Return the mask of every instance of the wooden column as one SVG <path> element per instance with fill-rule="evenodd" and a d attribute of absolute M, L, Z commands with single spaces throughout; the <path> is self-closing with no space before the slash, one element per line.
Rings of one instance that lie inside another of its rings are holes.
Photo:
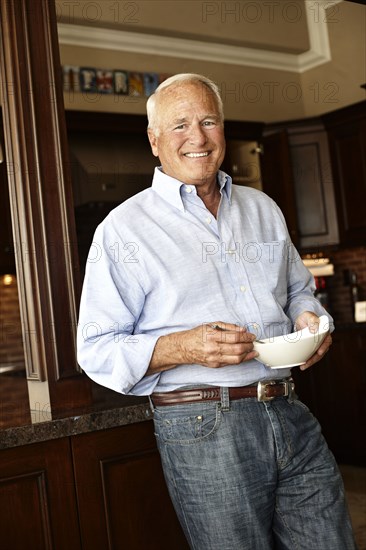
<path fill-rule="evenodd" d="M 67 141 L 63 102 L 55 7 L 53 0 L 0 0 L 1 20 L 1 86 L 3 98 L 4 131 L 16 258 L 27 372 L 31 403 L 39 402 L 41 421 L 44 407 L 49 408 L 53 417 L 81 408 L 90 403 L 90 384 L 77 365 L 75 350 L 76 313 L 79 296 L 79 275 Z"/>

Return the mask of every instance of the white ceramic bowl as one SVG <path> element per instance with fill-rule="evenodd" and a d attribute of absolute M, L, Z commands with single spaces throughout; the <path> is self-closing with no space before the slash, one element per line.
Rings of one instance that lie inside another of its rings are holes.
<path fill-rule="evenodd" d="M 287 368 L 303 364 L 314 354 L 321 344 L 329 331 L 329 318 L 325 315 L 320 317 L 319 330 L 314 334 L 307 328 L 288 334 L 260 340 L 265 343 L 254 342 L 254 348 L 260 355 L 255 359 L 271 368 Z"/>

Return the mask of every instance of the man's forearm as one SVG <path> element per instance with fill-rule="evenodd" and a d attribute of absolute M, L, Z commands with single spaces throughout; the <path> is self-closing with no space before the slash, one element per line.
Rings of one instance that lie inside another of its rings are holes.
<path fill-rule="evenodd" d="M 157 340 L 146 375 L 150 375 L 174 368 L 184 364 L 197 364 L 211 368 L 219 368 L 228 365 L 235 365 L 254 358 L 259 354 L 252 348 L 255 335 L 250 333 L 244 328 L 234 324 L 219 321 L 211 324 L 203 324 L 191 329 L 162 336 Z M 220 328 L 214 328 L 217 323 Z"/>
<path fill-rule="evenodd" d="M 179 333 L 173 333 L 159 337 L 157 341 L 155 347 L 146 375 L 150 375 L 174 368 L 179 364 L 185 363 L 181 334 Z"/>

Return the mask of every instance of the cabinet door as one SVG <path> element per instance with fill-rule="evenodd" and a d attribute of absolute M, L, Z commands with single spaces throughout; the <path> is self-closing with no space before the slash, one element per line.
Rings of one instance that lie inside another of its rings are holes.
<path fill-rule="evenodd" d="M 80 550 L 80 542 L 69 439 L 58 440 L 26 446 L 2 450 L 0 456 L 0 546 L 2 550 Z"/>
<path fill-rule="evenodd" d="M 170 500 L 165 483 L 153 432 L 153 426 L 151 421 L 77 436 L 72 440 L 76 483 L 83 547 L 89 550 L 139 550 L 143 549 L 156 550 L 184 550 L 188 548 Z"/>
<path fill-rule="evenodd" d="M 334 194 L 332 173 L 326 132 L 320 128 L 308 126 L 289 130 L 289 141 L 295 189 L 297 218 L 299 227 L 300 247 L 304 249 L 339 243 L 337 218 Z"/>
<path fill-rule="evenodd" d="M 343 244 L 352 245 L 364 244 L 366 239 L 366 216 L 365 212 L 366 198 L 366 118 L 365 113 L 366 101 L 323 117 L 328 130 L 331 155 L 333 167 L 335 188 L 341 240 Z"/>
<path fill-rule="evenodd" d="M 296 247 L 299 243 L 299 238 L 294 185 L 287 132 L 284 130 L 267 135 L 263 138 L 264 152 L 261 159 L 262 185 L 263 191 L 271 197 L 278 205 L 281 209 L 284 215 L 292 241 Z"/>

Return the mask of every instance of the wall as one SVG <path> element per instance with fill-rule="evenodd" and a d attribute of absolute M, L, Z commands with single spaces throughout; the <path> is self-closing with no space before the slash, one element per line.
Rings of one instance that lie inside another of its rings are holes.
<path fill-rule="evenodd" d="M 61 60 L 63 65 L 89 66 L 93 67 L 122 69 L 131 71 L 152 72 L 173 74 L 181 72 L 191 72 L 204 74 L 216 81 L 220 86 L 225 107 L 225 118 L 232 120 L 265 121 L 301 118 L 305 115 L 301 100 L 291 101 L 297 97 L 301 84 L 300 75 L 281 71 L 264 70 L 259 68 L 248 67 L 244 68 L 239 66 L 160 56 L 101 50 L 61 45 Z M 87 110 L 139 114 L 145 114 L 146 98 L 122 96 L 89 95 L 71 92 L 64 94 L 65 108 L 72 110 Z"/>
<path fill-rule="evenodd" d="M 330 22 L 328 24 L 330 45 L 333 56 L 332 63 L 328 63 L 309 71 L 305 72 L 302 78 L 302 86 L 308 93 L 304 94 L 304 116 L 316 116 L 365 99 L 365 91 L 359 86 L 366 83 L 366 7 L 362 5 L 348 2 L 343 2 L 337 5 L 338 12 L 329 17 Z"/>
<path fill-rule="evenodd" d="M 203 73 L 217 81 L 221 85 L 227 119 L 271 122 L 309 117 L 363 100 L 366 95 L 359 85 L 366 81 L 365 68 L 365 7 L 351 2 L 333 3 L 312 2 L 311 16 L 316 24 L 324 20 L 328 21 L 329 38 L 332 51 L 332 62 L 325 63 L 315 69 L 300 73 L 229 64 L 211 62 L 152 54 L 141 54 L 66 45 L 61 45 L 61 64 L 165 73 L 192 72 Z M 275 17 L 271 20 L 270 11 L 263 8 L 257 20 L 249 22 L 241 8 L 246 4 L 261 5 L 254 2 L 191 2 L 146 2 L 140 1 L 128 3 L 138 8 L 134 23 L 121 25 L 131 32 L 149 31 L 158 35 L 191 36 L 207 41 L 222 39 L 233 44 L 252 42 L 256 48 L 268 48 L 268 42 L 274 43 L 277 51 L 284 52 L 286 40 L 293 54 L 298 37 L 298 49 L 306 48 L 306 37 L 297 21 L 288 22 L 290 11 L 284 11 L 283 7 L 297 2 L 276 2 Z M 75 93 L 65 95 L 65 109 L 89 110 L 145 114 L 145 99 L 107 96 L 87 97 Z M 65 17 L 67 2 L 58 1 L 59 21 L 88 25 L 91 21 L 82 18 L 82 6 L 89 2 L 74 2 L 75 15 L 72 19 Z M 109 13 L 109 20 L 118 3 L 106 1 L 101 4 L 103 15 Z M 215 12 L 204 19 L 202 13 L 204 4 Z M 239 6 L 241 10 L 238 15 L 229 12 L 228 5 Z M 94 25 L 112 25 L 111 21 L 98 21 Z M 322 8 L 325 4 L 330 6 L 325 14 Z M 304 3 L 297 1 L 300 8 Z"/>

